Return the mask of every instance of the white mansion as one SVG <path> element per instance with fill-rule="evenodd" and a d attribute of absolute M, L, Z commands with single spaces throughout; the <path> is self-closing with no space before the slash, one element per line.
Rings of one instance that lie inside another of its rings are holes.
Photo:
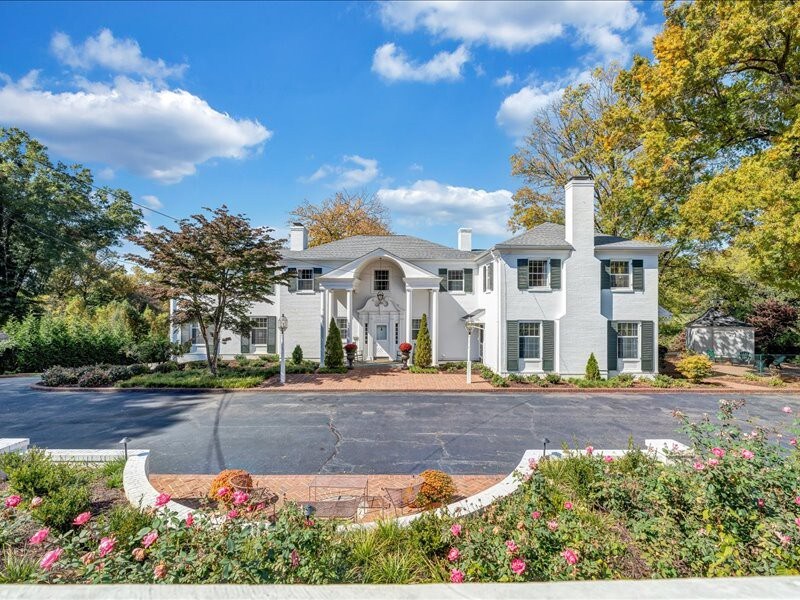
<path fill-rule="evenodd" d="M 411 236 L 355 236 L 308 249 L 306 229 L 298 224 L 291 228 L 290 248 L 283 253 L 283 264 L 292 277 L 290 285 L 277 288 L 272 304 L 255 304 L 252 308 L 254 327 L 248 336 L 226 331 L 220 354 L 227 358 L 240 354 L 253 355 L 276 352 L 276 320 L 282 313 L 287 316 L 286 353 L 299 344 L 306 358 L 318 360 L 322 354 L 329 320 L 334 317 L 346 341 L 355 341 L 364 361 L 395 360 L 401 342 L 415 340 L 422 314 L 428 317 L 434 363 L 467 359 L 467 318 L 478 325 L 473 335 L 472 354 L 498 373 L 559 373 L 565 376 L 583 375 L 589 354 L 594 352 L 603 374 L 652 374 L 657 371 L 658 319 L 658 256 L 666 248 L 656 244 L 603 235 L 594 230 L 594 184 L 589 178 L 573 178 L 565 187 L 565 225 L 545 223 L 484 250 L 472 250 L 470 229 L 459 229 L 457 250 Z M 172 328 L 173 341 L 198 341 L 197 329 L 186 324 Z M 195 344 L 184 360 L 203 358 L 204 346 Z"/>

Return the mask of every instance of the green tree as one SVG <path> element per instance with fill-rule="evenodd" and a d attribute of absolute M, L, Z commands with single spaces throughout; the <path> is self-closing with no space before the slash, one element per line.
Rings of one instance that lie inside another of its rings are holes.
<path fill-rule="evenodd" d="M 303 352 L 301 347 L 298 343 L 292 351 L 292 360 L 294 364 L 298 365 L 302 364 L 303 360 Z"/>
<path fill-rule="evenodd" d="M 427 323 L 427 316 L 423 313 L 421 317 L 419 329 L 414 350 L 413 361 L 414 365 L 418 367 L 425 368 L 431 366 L 432 358 L 431 341 Z"/>
<path fill-rule="evenodd" d="M 336 323 L 334 318 L 331 318 L 328 329 L 325 346 L 324 366 L 328 368 L 338 368 L 343 366 L 344 354 L 341 338 L 341 333 Z"/>
<path fill-rule="evenodd" d="M 601 379 L 601 375 L 598 363 L 594 353 L 590 353 L 589 359 L 588 359 L 585 371 L 585 378 L 590 381 L 597 381 Z"/>
<path fill-rule="evenodd" d="M 252 302 L 272 303 L 270 297 L 276 285 L 287 283 L 279 264 L 283 240 L 271 238 L 272 229 L 267 227 L 252 227 L 245 216 L 231 214 L 224 205 L 214 210 L 206 209 L 212 218 L 199 214 L 180 220 L 176 231 L 163 227 L 130 238 L 149 252 L 147 256 L 129 254 L 129 259 L 152 271 L 152 287 L 154 295 L 162 301 L 176 299 L 176 309 L 172 316 L 175 323 L 197 323 L 204 341 L 209 372 L 216 376 L 222 329 L 246 333 L 251 329 L 250 311 Z"/>
<path fill-rule="evenodd" d="M 50 276 L 60 267 L 76 267 L 84 264 L 116 244 L 125 236 L 135 233 L 142 224 L 142 212 L 132 206 L 130 195 L 122 190 L 94 189 L 91 171 L 79 165 L 70 166 L 60 163 L 53 165 L 49 160 L 46 147 L 19 129 L 0 128 L 0 257 L 0 325 L 13 315 L 22 315 L 30 303 L 45 290 Z"/>

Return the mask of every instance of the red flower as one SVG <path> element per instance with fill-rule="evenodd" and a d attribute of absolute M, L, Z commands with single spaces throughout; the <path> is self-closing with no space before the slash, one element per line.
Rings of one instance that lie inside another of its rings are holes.
<path fill-rule="evenodd" d="M 400 352 L 406 353 L 411 351 L 412 350 L 412 346 L 409 342 L 404 342 L 399 345 L 399 348 Z"/>

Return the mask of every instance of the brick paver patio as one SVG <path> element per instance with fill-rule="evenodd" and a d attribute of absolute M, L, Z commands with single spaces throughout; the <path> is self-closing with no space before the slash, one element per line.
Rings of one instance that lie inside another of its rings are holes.
<path fill-rule="evenodd" d="M 206 496 L 214 475 L 151 474 L 149 478 L 151 483 L 158 491 L 168 493 L 175 501 L 189 505 L 196 505 L 198 500 Z M 316 475 L 254 475 L 254 485 L 258 487 L 267 487 L 279 495 L 278 508 L 286 501 L 302 502 L 309 500 L 309 486 Z M 496 475 L 454 475 L 453 480 L 457 489 L 457 499 L 475 494 L 501 481 L 508 474 Z M 419 482 L 419 478 L 408 475 L 368 475 L 368 494 L 372 497 L 386 497 L 383 488 L 396 488 Z M 362 520 L 372 520 L 394 516 L 394 509 L 388 508 L 388 501 L 384 510 L 376 509 L 370 510 Z M 409 514 L 416 511 L 407 508 L 402 514 Z M 317 498 L 322 499 L 322 491 Z"/>

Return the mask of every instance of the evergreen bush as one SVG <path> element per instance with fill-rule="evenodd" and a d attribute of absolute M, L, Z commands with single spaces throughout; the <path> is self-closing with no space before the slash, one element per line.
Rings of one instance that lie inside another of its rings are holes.
<path fill-rule="evenodd" d="M 301 347 L 298 343 L 295 347 L 292 352 L 292 362 L 296 365 L 302 364 L 303 360 L 303 352 Z"/>
<path fill-rule="evenodd" d="M 419 330 L 416 341 L 416 346 L 414 350 L 413 361 L 414 365 L 421 368 L 426 368 L 431 366 L 431 341 L 427 323 L 427 316 L 423 313 L 421 317 Z"/>
<path fill-rule="evenodd" d="M 587 362 L 585 373 L 585 379 L 591 381 L 597 381 L 601 379 L 600 369 L 595 355 L 592 352 Z"/>
<path fill-rule="evenodd" d="M 331 369 L 343 366 L 344 356 L 343 347 L 341 341 L 341 333 L 333 317 L 331 319 L 326 340 L 325 351 L 325 359 L 324 363 L 326 367 Z"/>

